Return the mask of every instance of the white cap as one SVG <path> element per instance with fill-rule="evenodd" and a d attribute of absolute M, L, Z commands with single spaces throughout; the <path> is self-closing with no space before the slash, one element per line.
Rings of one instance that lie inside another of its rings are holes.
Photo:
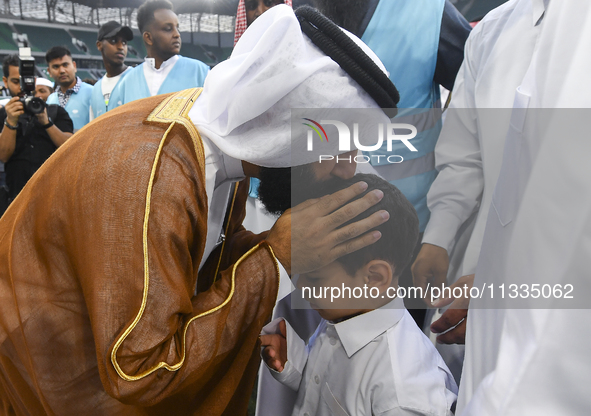
<path fill-rule="evenodd" d="M 54 87 L 54 82 L 42 77 L 37 77 L 36 80 L 36 86 L 42 85 L 45 86 L 49 87 L 53 89 Z"/>

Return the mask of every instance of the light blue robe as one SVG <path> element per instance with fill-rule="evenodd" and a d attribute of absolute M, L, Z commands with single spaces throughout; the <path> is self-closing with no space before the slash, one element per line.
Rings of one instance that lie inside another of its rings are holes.
<path fill-rule="evenodd" d="M 179 56 L 179 58 L 160 87 L 157 95 L 180 91 L 185 89 L 203 86 L 206 77 L 209 71 L 209 67 L 202 62 L 197 60 Z M 128 75 L 116 86 L 110 96 L 109 109 L 111 109 L 129 102 L 151 96 L 144 73 L 144 62 L 130 71 Z"/>
<path fill-rule="evenodd" d="M 433 82 L 436 66 L 441 24 L 445 0 L 381 0 L 378 5 L 361 39 L 372 49 L 384 64 L 400 94 L 399 111 L 398 117 L 421 114 L 426 116 L 431 108 L 441 108 L 439 86 Z M 394 142 L 392 152 L 387 152 L 386 144 L 379 150 L 365 153 L 371 157 L 372 164 L 382 176 L 400 189 L 417 210 L 420 222 L 420 231 L 424 230 L 430 215 L 426 202 L 426 195 L 437 174 L 434 165 L 433 153 L 441 128 L 441 120 L 431 120 L 422 130 L 418 125 L 418 135 L 410 141 L 419 152 L 411 152 L 402 141 Z M 379 167 L 389 163 L 384 156 L 380 160 L 372 155 L 402 155 L 404 162 L 389 170 L 397 179 L 392 179 L 381 173 Z M 408 162 L 420 158 L 425 158 L 412 166 Z M 403 172 L 408 169 L 408 176 Z"/>
<path fill-rule="evenodd" d="M 89 113 L 93 87 L 89 84 L 82 82 L 78 93 L 73 93 L 70 97 L 65 108 L 73 122 L 74 132 L 80 129 L 89 123 L 90 113 Z M 59 105 L 59 100 L 57 91 L 48 96 L 47 104 L 55 104 Z"/>
<path fill-rule="evenodd" d="M 103 77 L 94 85 L 92 93 L 91 106 L 94 118 L 96 118 L 113 108 L 113 106 L 106 104 L 104 98 L 102 91 L 102 85 Z M 114 89 L 121 83 L 121 81 L 134 69 L 130 69 L 123 72 Z M 113 101 L 109 100 L 109 104 Z"/>

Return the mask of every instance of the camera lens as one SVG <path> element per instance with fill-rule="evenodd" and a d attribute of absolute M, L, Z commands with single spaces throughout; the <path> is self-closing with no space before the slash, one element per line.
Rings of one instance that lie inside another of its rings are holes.
<path fill-rule="evenodd" d="M 46 105 L 45 103 L 41 98 L 37 97 L 27 97 L 25 100 L 24 107 L 25 105 L 25 111 L 29 113 L 34 115 L 42 113 L 44 110 Z"/>

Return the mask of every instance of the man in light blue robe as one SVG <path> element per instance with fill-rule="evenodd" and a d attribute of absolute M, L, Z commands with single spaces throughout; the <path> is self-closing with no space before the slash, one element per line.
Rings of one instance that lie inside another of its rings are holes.
<path fill-rule="evenodd" d="M 124 61 L 127 55 L 128 46 L 128 42 L 133 39 L 133 32 L 128 26 L 122 26 L 118 21 L 110 21 L 101 26 L 98 35 L 96 45 L 102 56 L 106 74 L 94 85 L 92 94 L 90 120 L 98 117 L 111 109 L 113 106 L 109 106 L 110 96 L 113 90 L 126 75 L 128 75 L 131 68 L 125 65 Z"/>
<path fill-rule="evenodd" d="M 172 10 L 172 4 L 167 0 L 150 0 L 142 5 L 138 10 L 138 26 L 142 35 L 147 51 L 145 62 L 137 66 L 121 81 L 111 94 L 109 107 L 113 108 L 135 100 L 161 94 L 174 92 L 193 87 L 202 87 L 210 68 L 201 61 L 180 56 L 181 40 L 177 15 Z"/>

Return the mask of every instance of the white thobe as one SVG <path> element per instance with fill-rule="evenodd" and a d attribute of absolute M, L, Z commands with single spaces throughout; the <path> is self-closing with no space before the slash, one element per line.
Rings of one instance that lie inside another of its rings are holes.
<path fill-rule="evenodd" d="M 287 322 L 287 361 L 282 373 L 271 370 L 275 378 L 299 393 L 292 416 L 366 415 L 387 416 L 419 415 L 452 416 L 450 409 L 455 400 L 457 387 L 452 376 L 433 346 L 416 325 L 409 313 L 405 310 L 401 299 L 396 299 L 384 306 L 335 324 L 323 319 L 306 346 Z M 263 333 L 277 333 L 277 325 L 283 319 L 278 319 L 263 328 Z"/>
<path fill-rule="evenodd" d="M 475 285 L 490 281 L 511 282 L 574 284 L 575 296 L 589 298 L 588 260 L 591 249 L 591 168 L 587 158 L 591 151 L 591 142 L 585 137 L 591 127 L 588 116 L 580 117 L 573 123 L 564 123 L 565 117 L 539 110 L 530 112 L 515 111 L 511 130 L 508 134 L 500 177 L 494 193 L 476 274 Z M 457 413 L 466 416 L 502 415 L 506 416 L 553 415 L 570 416 L 588 414 L 591 408 L 591 396 L 587 393 L 591 380 L 591 360 L 588 353 L 591 340 L 591 314 L 590 310 L 534 309 L 537 303 L 530 299 L 530 309 L 485 311 L 472 308 L 469 313 L 466 345 L 468 358 L 464 370 Z M 588 53 L 591 47 L 591 4 L 574 0 L 552 2 L 548 9 L 537 50 L 515 100 L 515 107 L 591 107 L 591 82 L 588 75 L 591 62 Z"/>
<path fill-rule="evenodd" d="M 161 64 L 160 68 L 156 69 L 155 64 L 155 58 L 146 57 L 144 65 L 142 65 L 147 85 L 151 96 L 157 95 L 162 84 L 165 80 L 179 58 L 179 55 L 175 55 L 170 58 Z"/>
<path fill-rule="evenodd" d="M 473 214 L 477 213 L 474 230 L 469 229 L 469 243 L 461 250 L 454 250 L 453 254 L 463 260 L 457 268 L 457 274 L 448 276 L 451 283 L 461 276 L 473 274 L 475 271 L 493 190 L 500 171 L 504 143 L 509 126 L 510 110 L 494 110 L 512 108 L 516 89 L 520 84 L 529 66 L 540 29 L 544 11 L 543 0 L 519 0 L 506 3 L 490 12 L 472 31 L 466 43 L 464 61 L 458 73 L 444 125 L 435 150 L 436 167 L 440 171 L 427 196 L 431 217 L 423 237 L 423 242 L 437 245 L 452 253 L 456 239 L 463 238 L 458 233 Z M 453 257 L 450 263 L 458 263 Z"/>
<path fill-rule="evenodd" d="M 423 243 L 429 243 L 446 249 L 451 257 L 447 283 L 452 284 L 461 276 L 473 274 L 475 271 L 494 187 L 498 177 L 516 89 L 520 84 L 529 66 L 540 31 L 545 9 L 544 2 L 540 0 L 518 0 L 506 3 L 490 12 L 472 31 L 466 43 L 464 61 L 458 73 L 442 131 L 435 150 L 436 167 L 440 171 L 427 196 L 431 216 L 423 237 Z M 463 346 L 438 344 L 437 347 L 457 379 L 461 373 L 464 351 Z M 427 330 L 431 323 L 428 319 Z"/>

